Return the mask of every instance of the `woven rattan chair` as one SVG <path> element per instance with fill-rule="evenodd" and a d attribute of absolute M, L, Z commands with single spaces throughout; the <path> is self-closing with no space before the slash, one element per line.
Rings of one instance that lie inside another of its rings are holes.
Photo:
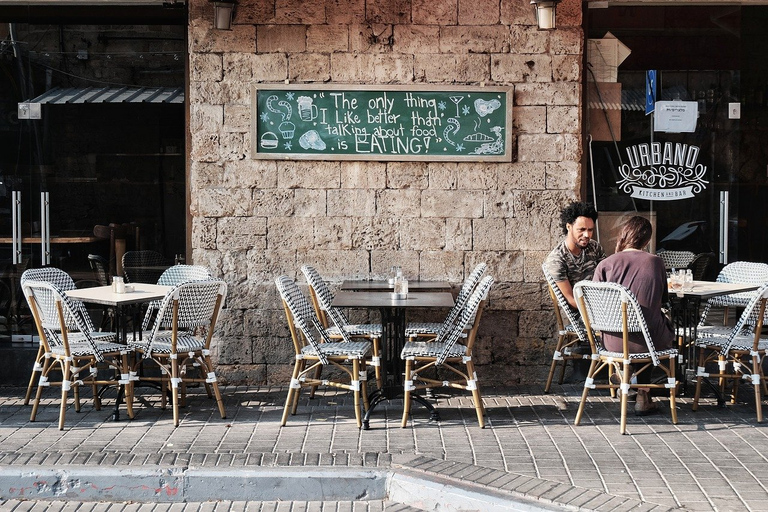
<path fill-rule="evenodd" d="M 466 390 L 472 393 L 477 416 L 480 428 L 484 427 L 484 408 L 473 361 L 473 348 L 482 315 L 493 280 L 492 276 L 486 276 L 476 287 L 469 298 L 457 322 L 448 330 L 443 332 L 432 342 L 407 341 L 401 351 L 401 357 L 405 362 L 404 405 L 401 426 L 406 427 L 411 403 L 411 393 L 420 389 L 432 389 L 440 387 L 447 387 Z M 443 379 L 427 377 L 422 373 L 431 368 L 437 368 L 451 375 Z M 465 325 L 472 322 L 465 344 L 458 343 Z M 465 366 L 465 371 L 460 370 L 459 365 Z"/>
<path fill-rule="evenodd" d="M 147 250 L 140 250 L 138 251 L 126 251 L 122 258 L 122 266 L 126 282 L 131 283 L 144 283 L 155 284 L 164 271 L 163 267 L 165 263 L 165 259 L 162 254 L 155 251 Z"/>
<path fill-rule="evenodd" d="M 479 282 L 486 270 L 487 266 L 485 263 L 480 263 L 472 271 L 463 284 L 456 298 L 454 306 L 449 312 L 445 320 L 441 323 L 423 322 L 413 322 L 406 325 L 405 335 L 409 339 L 433 339 L 449 329 L 461 314 L 472 292 Z M 465 329 L 470 326 L 464 326 Z"/>
<path fill-rule="evenodd" d="M 62 389 L 58 429 L 63 430 L 69 390 L 73 389 L 76 411 L 80 411 L 79 387 L 85 385 L 91 386 L 96 410 L 100 409 L 98 386 L 109 385 L 123 386 L 129 417 L 133 418 L 133 387 L 129 372 L 128 355 L 131 349 L 126 346 L 92 336 L 92 326 L 86 312 L 66 296 L 62 289 L 49 282 L 26 279 L 22 286 L 45 351 L 45 355 L 30 420 L 35 421 L 43 389 L 52 385 L 60 385 Z M 97 370 L 97 363 L 105 363 L 113 370 L 118 379 L 101 379 Z M 48 376 L 54 369 L 61 372 L 63 378 L 58 382 L 49 381 Z"/>
<path fill-rule="evenodd" d="M 735 326 L 727 336 L 713 335 L 704 327 L 700 328 L 695 344 L 699 350 L 697 373 L 697 384 L 693 404 L 693 411 L 698 410 L 702 380 L 706 378 L 719 378 L 721 394 L 725 392 L 725 384 L 729 379 L 732 383 L 731 402 L 735 404 L 740 381 L 744 379 L 750 382 L 754 387 L 757 421 L 762 423 L 762 395 L 765 390 L 765 381 L 762 364 L 768 349 L 768 338 L 761 337 L 761 331 L 764 324 L 765 311 L 768 298 L 768 283 L 764 283 L 747 304 Z M 707 372 L 707 365 L 717 363 L 717 372 Z M 756 327 L 749 328 L 750 324 Z"/>
<path fill-rule="evenodd" d="M 716 261 L 716 257 L 714 253 L 710 252 L 708 253 L 703 253 L 697 254 L 695 258 L 690 262 L 687 268 L 692 269 L 693 279 L 696 280 L 705 280 L 709 277 L 712 264 Z"/>
<path fill-rule="evenodd" d="M 381 324 L 351 324 L 342 310 L 331 305 L 333 301 L 333 295 L 329 288 L 316 269 L 308 265 L 302 265 L 301 270 L 309 284 L 311 300 L 316 314 L 321 325 L 325 328 L 328 335 L 332 340 L 342 339 L 342 329 L 351 339 L 362 338 L 370 339 L 372 343 L 372 358 L 366 363 L 373 366 L 376 380 L 377 388 L 381 389 L 382 383 L 380 368 L 380 342 L 383 330 Z M 318 373 L 314 378 L 320 378 Z M 329 317 L 333 324 L 330 326 Z M 311 396 L 315 395 L 312 389 Z M 318 371 L 322 368 L 318 367 Z"/>
<path fill-rule="evenodd" d="M 313 388 L 322 385 L 348 390 L 353 392 L 355 417 L 358 427 L 362 426 L 360 403 L 361 392 L 366 411 L 368 407 L 367 392 L 367 375 L 365 362 L 370 356 L 372 348 L 372 341 L 360 339 L 353 341 L 344 330 L 340 331 L 343 341 L 332 341 L 314 312 L 312 307 L 295 282 L 286 276 L 281 276 L 276 279 L 276 285 L 282 300 L 295 351 L 295 364 L 280 425 L 285 426 L 289 414 L 296 414 L 300 390 L 305 387 Z M 314 376 L 318 367 L 330 366 L 338 370 L 349 379 L 329 378 L 321 380 Z"/>
<path fill-rule="evenodd" d="M 728 264 L 721 270 L 716 280 L 717 282 L 738 283 L 754 284 L 760 286 L 768 281 L 768 264 L 756 262 L 746 262 L 740 261 Z M 721 296 L 713 297 L 709 299 L 701 315 L 701 324 L 705 323 L 708 315 L 712 307 L 723 307 L 723 325 L 727 325 L 728 320 L 729 307 L 746 307 L 749 302 L 754 298 L 756 292 L 752 291 L 750 292 L 744 292 Z"/>
<path fill-rule="evenodd" d="M 62 270 L 54 267 L 46 267 L 42 268 L 30 269 L 23 272 L 20 281 L 21 286 L 27 281 L 43 281 L 53 285 L 64 293 L 75 289 L 76 285 L 70 276 Z M 24 405 L 28 405 L 30 400 L 35 383 L 39 380 L 39 375 L 43 368 L 43 364 L 46 357 L 45 341 L 41 338 L 25 396 Z M 115 333 L 96 333 L 91 318 L 82 302 L 70 300 L 72 307 L 80 316 L 85 327 L 93 336 L 105 341 L 116 341 Z M 79 331 L 79 325 L 71 318 L 69 318 L 68 327 L 71 332 Z M 59 333 L 60 329 L 54 327 L 54 331 Z M 48 343 L 54 343 L 53 338 Z M 43 385 L 48 385 L 45 381 Z"/>
<path fill-rule="evenodd" d="M 663 260 L 666 269 L 685 269 L 694 259 L 696 255 L 690 251 L 685 251 L 669 250 L 659 249 L 656 254 Z"/>
<path fill-rule="evenodd" d="M 551 385 L 557 366 L 562 365 L 559 377 L 559 384 L 563 383 L 567 362 L 591 358 L 590 353 L 583 353 L 573 350 L 581 344 L 586 348 L 589 344 L 584 325 L 576 312 L 572 310 L 554 279 L 548 271 L 545 264 L 542 268 L 553 305 L 557 327 L 558 337 L 545 387 L 544 392 L 549 393 Z"/>
<path fill-rule="evenodd" d="M 157 281 L 157 285 L 170 286 L 175 286 L 182 283 L 190 281 L 208 280 L 213 277 L 211 272 L 207 267 L 199 265 L 192 265 L 180 264 L 169 267 L 161 274 Z M 160 307 L 162 301 L 153 301 L 148 304 L 142 324 L 142 330 L 148 330 L 152 324 Z"/>
<path fill-rule="evenodd" d="M 577 426 L 580 422 L 590 389 L 619 389 L 621 397 L 621 417 L 620 430 L 622 434 L 626 434 L 626 421 L 628 396 L 630 388 L 665 388 L 669 390 L 671 415 L 673 423 L 677 424 L 677 418 L 675 402 L 676 390 L 675 366 L 677 361 L 677 349 L 657 351 L 650 336 L 646 322 L 637 299 L 629 289 L 617 283 L 581 281 L 574 286 L 574 295 L 579 306 L 593 354 L 582 397 L 575 421 Z M 639 369 L 634 368 L 635 375 L 658 368 L 666 374 L 667 378 L 664 383 L 640 384 L 630 383 L 631 364 L 643 364 Z M 594 331 L 613 333 L 622 333 L 624 341 L 623 352 L 612 352 L 605 349 L 599 339 L 594 335 Z M 617 366 L 621 377 L 621 384 L 612 384 L 610 378 L 606 384 L 595 384 L 594 376 L 603 369 L 610 366 Z M 642 333 L 649 351 L 641 353 L 628 353 L 628 337 L 630 333 Z"/>
<path fill-rule="evenodd" d="M 212 387 L 221 418 L 227 418 L 210 355 L 210 346 L 217 320 L 226 296 L 227 286 L 223 280 L 185 281 L 172 288 L 162 301 L 151 331 L 143 340 L 131 340 L 129 343 L 144 361 L 152 359 L 161 369 L 161 377 L 142 377 L 142 380 L 159 381 L 161 385 L 162 396 L 161 407 L 165 409 L 166 403 L 167 385 L 171 386 L 171 393 L 174 425 L 179 426 L 179 388 L 190 383 L 204 383 L 210 399 Z M 190 374 L 187 369 L 194 366 L 199 366 L 202 376 L 196 373 Z"/>

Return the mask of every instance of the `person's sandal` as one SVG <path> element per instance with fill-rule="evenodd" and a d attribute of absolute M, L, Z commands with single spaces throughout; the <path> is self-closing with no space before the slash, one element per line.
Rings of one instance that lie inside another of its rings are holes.
<path fill-rule="evenodd" d="M 612 384 L 618 386 L 621 384 L 621 377 L 619 372 L 615 372 L 610 375 L 609 382 Z M 637 395 L 637 391 L 631 388 L 628 392 L 628 401 L 636 401 Z M 634 372 L 630 368 L 630 381 Z"/>

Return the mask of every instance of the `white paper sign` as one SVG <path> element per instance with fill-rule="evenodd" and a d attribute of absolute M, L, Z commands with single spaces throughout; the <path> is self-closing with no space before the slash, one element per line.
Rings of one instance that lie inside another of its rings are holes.
<path fill-rule="evenodd" d="M 682 133 L 694 132 L 696 129 L 696 125 L 698 114 L 698 102 L 694 101 L 657 101 L 655 109 L 654 131 L 659 132 Z"/>

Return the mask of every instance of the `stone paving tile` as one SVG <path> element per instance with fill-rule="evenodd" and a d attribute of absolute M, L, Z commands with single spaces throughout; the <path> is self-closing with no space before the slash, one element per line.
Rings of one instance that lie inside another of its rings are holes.
<path fill-rule="evenodd" d="M 111 422 L 112 400 L 107 398 L 101 411 L 94 410 L 84 389 L 81 414 L 68 409 L 65 431 L 57 431 L 58 404 L 54 393 L 46 393 L 35 424 L 28 421 L 30 408 L 20 405 L 23 390 L 0 387 L 0 465 L 101 465 L 105 466 L 188 465 L 197 467 L 302 466 L 388 467 L 410 457 L 420 470 L 459 475 L 468 481 L 514 487 L 540 479 L 562 485 L 571 485 L 608 496 L 607 505 L 619 499 L 646 500 L 662 505 L 711 510 L 729 505 L 746 510 L 764 510 L 768 501 L 768 485 L 761 483 L 768 469 L 763 447 L 768 443 L 768 426 L 756 423 L 753 404 L 738 403 L 720 409 L 711 399 L 703 399 L 698 412 L 691 412 L 689 396 L 678 400 L 678 425 L 671 424 L 668 410 L 649 418 L 628 417 L 628 436 L 619 435 L 618 403 L 606 394 L 591 393 L 580 427 L 573 425 L 581 390 L 578 386 L 564 385 L 545 396 L 539 387 L 483 388 L 489 417 L 485 429 L 479 429 L 469 397 L 436 392 L 433 400 L 442 417 L 440 423 L 429 422 L 424 410 L 415 406 L 413 419 L 404 430 L 399 425 L 402 400 L 381 403 L 372 418 L 370 431 L 357 430 L 348 395 L 334 391 L 321 392 L 313 401 L 303 396 L 297 412 L 283 429 L 279 426 L 285 392 L 282 388 L 229 387 L 222 390 L 229 418 L 220 419 L 214 405 L 197 390 L 192 390 L 179 427 L 173 428 L 170 410 L 159 409 L 159 397 L 141 388 L 134 421 Z"/>

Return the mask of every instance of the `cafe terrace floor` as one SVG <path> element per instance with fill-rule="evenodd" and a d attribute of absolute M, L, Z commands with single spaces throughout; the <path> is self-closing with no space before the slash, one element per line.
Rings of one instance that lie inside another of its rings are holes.
<path fill-rule="evenodd" d="M 488 414 L 487 427 L 479 430 L 470 398 L 462 394 L 435 394 L 442 421 L 430 423 L 423 407 L 413 404 L 414 417 L 406 429 L 400 428 L 402 399 L 383 403 L 374 411 L 370 430 L 357 430 L 349 394 L 327 391 L 310 400 L 304 393 L 297 412 L 282 429 L 279 425 L 286 391 L 281 388 L 223 387 L 228 419 L 219 418 L 215 402 L 194 388 L 178 428 L 173 428 L 171 410 L 160 410 L 158 396 L 152 389 L 138 389 L 135 420 L 110 421 L 112 399 L 106 398 L 101 412 L 85 401 L 79 415 L 70 407 L 64 432 L 57 429 L 57 391 L 49 389 L 35 423 L 28 422 L 30 408 L 22 405 L 23 389 L 0 387 L 0 490 L 2 510 L 30 510 L 28 505 L 45 494 L 45 485 L 14 486 L 16 495 L 10 497 L 6 479 L 49 469 L 74 475 L 113 470 L 136 477 L 159 470 L 170 476 L 194 469 L 200 478 L 228 475 L 233 479 L 239 472 L 300 469 L 307 472 L 374 471 L 407 474 L 419 481 L 436 483 L 442 491 L 413 491 L 409 498 L 363 501 L 335 496 L 333 485 L 327 484 L 322 496 L 307 498 L 299 508 L 280 508 L 281 500 L 254 505 L 257 487 L 244 487 L 244 497 L 232 496 L 228 504 L 252 503 L 246 510 L 424 510 L 448 488 L 531 505 L 513 510 L 566 508 L 585 510 L 768 510 L 768 423 L 756 424 L 753 404 L 748 402 L 718 407 L 713 399 L 703 399 L 699 412 L 691 412 L 691 397 L 679 400 L 678 425 L 671 424 L 668 408 L 658 415 L 642 417 L 629 416 L 627 436 L 619 435 L 619 402 L 599 392 L 591 396 L 581 426 L 573 426 L 582 386 L 568 383 L 544 395 L 540 386 L 482 389 Z M 245 505 L 226 508 L 222 501 L 215 507 L 161 504 L 152 510 L 245 510 Z M 101 489 L 79 492 L 108 501 L 121 501 L 119 492 Z M 322 508 L 321 501 L 346 502 L 346 508 Z M 132 505 L 108 510 L 143 510 L 137 498 Z M 168 494 L 158 501 L 180 500 L 181 496 Z M 743 397 L 749 400 L 751 386 L 743 385 Z M 210 498 L 224 500 L 211 485 Z M 98 488 L 98 477 L 90 485 Z"/>

